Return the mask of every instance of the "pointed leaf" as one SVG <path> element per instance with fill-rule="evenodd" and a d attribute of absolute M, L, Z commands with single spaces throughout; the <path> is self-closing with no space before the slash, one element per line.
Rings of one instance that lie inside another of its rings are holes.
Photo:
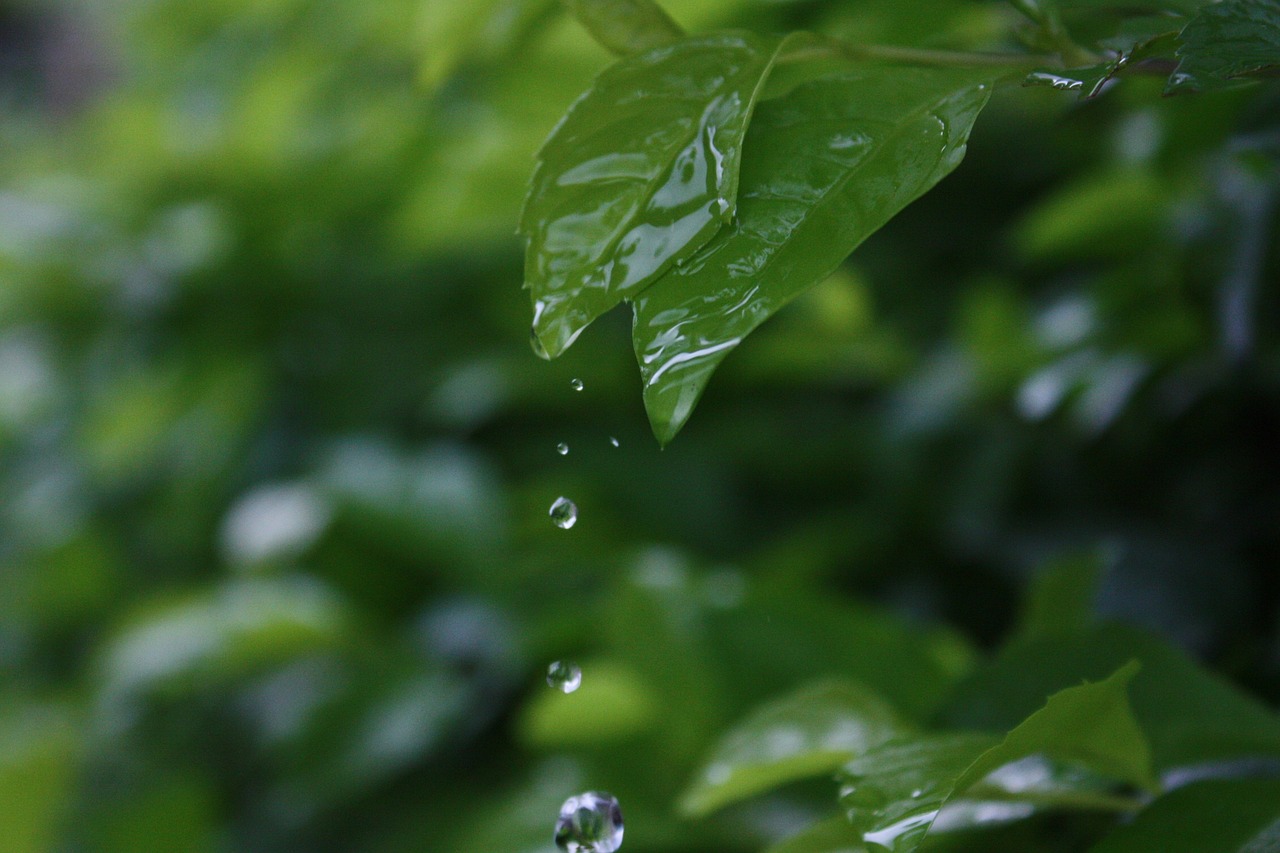
<path fill-rule="evenodd" d="M 689 816 L 699 816 L 795 780 L 833 772 L 855 756 L 902 733 L 905 727 L 891 707 L 877 694 L 862 685 L 847 681 L 829 681 L 813 685 L 762 706 L 724 736 L 682 799 L 681 810 Z"/>
<path fill-rule="evenodd" d="M 605 48 L 619 56 L 645 51 L 680 39 L 684 33 L 659 5 L 651 0 L 564 0 L 565 4 L 587 31 Z"/>
<path fill-rule="evenodd" d="M 602 72 L 592 87 L 570 109 L 541 150 L 523 212 L 520 229 L 526 240 L 525 286 L 530 289 L 534 307 L 534 332 L 549 357 L 559 355 L 592 320 L 648 285 L 670 265 L 694 252 L 717 232 L 736 207 L 740 148 L 759 90 L 773 63 L 779 41 L 740 32 L 684 39 L 622 60 Z"/>
<path fill-rule="evenodd" d="M 665 444 L 686 421 L 715 367 L 747 334 L 794 297 L 827 277 L 859 243 L 957 166 L 963 156 L 970 128 L 989 96 L 990 72 L 950 68 L 869 67 L 798 86 L 782 98 L 762 103 L 752 124 L 743 164 L 739 209 L 735 220 L 683 266 L 672 270 L 635 298 L 634 344 L 644 382 L 645 402 L 655 434 Z"/>
<path fill-rule="evenodd" d="M 1274 853 L 1280 849 L 1280 780 L 1218 780 L 1201 782 L 1178 789 L 1160 798 L 1138 814 L 1133 822 L 1117 829 L 1092 849 L 1091 853 Z"/>
<path fill-rule="evenodd" d="M 1082 807 L 1109 807 L 1109 801 L 1086 788 L 1081 796 L 1074 796 L 1066 776 L 1045 791 L 1022 777 L 1053 776 L 1036 764 L 1002 779 L 1002 769 L 1023 767 L 1017 763 L 1038 755 L 1077 765 L 1095 774 L 1144 787 L 1154 787 L 1147 744 L 1130 711 L 1125 687 L 1139 668 L 1132 662 L 1102 682 L 1069 688 L 1051 696 L 1045 706 L 1026 719 L 997 744 L 987 735 L 955 734 L 891 743 L 849 763 L 844 769 L 841 802 L 868 844 L 882 846 L 896 853 L 908 853 L 918 847 L 943 808 L 968 796 L 987 798 L 998 794 L 1001 800 L 1027 799 L 1024 809 L 1037 802 Z M 1010 814 L 1023 816 L 1016 808 Z"/>
<path fill-rule="evenodd" d="M 1220 3 L 1206 5 L 1180 33 L 1183 44 L 1177 52 L 1181 62 L 1169 79 L 1166 93 L 1223 88 L 1232 85 L 1239 78 L 1280 75 L 1280 0 L 1226 0 Z"/>
<path fill-rule="evenodd" d="M 945 721 L 952 726 L 972 728 L 1007 727 L 1041 703 L 1046 695 L 1084 679 L 1096 679 L 1129 660 L 1138 659 L 1143 665 L 1130 690 L 1135 715 L 1150 740 L 1155 765 L 1161 772 L 1175 766 L 1261 755 L 1280 756 L 1280 717 L 1157 638 L 1126 626 L 1106 625 L 1041 637 L 1025 638 L 1013 643 L 958 691 Z"/>

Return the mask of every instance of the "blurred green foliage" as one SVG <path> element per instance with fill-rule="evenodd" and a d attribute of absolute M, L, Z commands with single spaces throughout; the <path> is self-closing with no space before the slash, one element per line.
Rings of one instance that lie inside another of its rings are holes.
<path fill-rule="evenodd" d="M 625 316 L 606 315 L 555 363 L 533 357 L 516 222 L 538 146 L 611 56 L 550 0 L 208 0 L 6 0 L 0 13 L 0 851 L 548 851 L 559 803 L 588 788 L 616 793 L 628 822 L 624 851 L 757 851 L 806 830 L 787 850 L 848 849 L 825 741 L 802 736 L 826 695 L 838 720 L 883 703 L 905 731 L 1014 731 L 1052 695 L 1142 662 L 1126 693 L 1167 793 L 1099 849 L 1168 851 L 1168 816 L 1234 808 L 1220 850 L 1266 849 L 1280 746 L 1280 455 L 1279 251 L 1280 87 L 1267 80 L 1200 95 L 1161 98 L 1162 77 L 1122 74 L 1092 101 L 1045 89 L 999 88 L 974 129 L 965 163 L 727 358 L 686 430 L 660 452 L 645 421 Z M 997 1 L 680 0 L 662 5 L 687 32 L 801 30 L 912 47 L 1003 51 L 1064 37 L 1117 38 L 1108 2 L 1064 2 L 1054 30 Z M 1109 813 L 1037 813 L 938 835 L 930 850 L 1086 851 L 1116 823 Z M 778 787 L 695 820 L 680 813 L 715 755 L 744 755 Z M 583 664 L 583 689 L 566 697 L 544 686 L 545 665 L 567 657 Z M 545 515 L 560 494 L 579 504 L 579 524 L 562 532 Z M 802 737 L 776 736 L 793 707 Z"/>

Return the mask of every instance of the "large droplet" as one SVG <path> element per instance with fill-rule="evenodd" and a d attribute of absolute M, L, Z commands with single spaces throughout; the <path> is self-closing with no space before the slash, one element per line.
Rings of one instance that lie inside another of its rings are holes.
<path fill-rule="evenodd" d="M 575 391 L 582 391 L 584 388 L 584 384 L 581 379 L 575 378 L 570 381 L 571 388 Z"/>
<path fill-rule="evenodd" d="M 544 360 L 550 360 L 550 355 L 539 338 L 535 329 L 531 328 L 530 333 L 530 342 L 531 348 L 535 355 Z"/>
<path fill-rule="evenodd" d="M 566 694 L 576 691 L 581 684 L 582 678 L 582 671 L 575 663 L 564 661 L 555 661 L 548 668 L 546 679 L 548 685 Z"/>
<path fill-rule="evenodd" d="M 609 793 L 592 791 L 568 798 L 561 808 L 555 831 L 555 842 L 560 849 L 572 853 L 612 853 L 620 848 L 624 831 L 622 814 L 617 800 Z"/>
<path fill-rule="evenodd" d="M 569 453 L 569 446 L 566 442 L 561 442 L 556 445 L 556 451 L 559 455 L 564 456 Z"/>
<path fill-rule="evenodd" d="M 568 529 L 574 526 L 578 517 L 578 507 L 570 500 L 562 496 L 554 501 L 549 510 L 549 514 L 554 524 L 562 529 Z"/>

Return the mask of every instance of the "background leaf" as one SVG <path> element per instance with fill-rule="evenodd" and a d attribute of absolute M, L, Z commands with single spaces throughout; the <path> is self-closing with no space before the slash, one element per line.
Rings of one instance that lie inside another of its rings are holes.
<path fill-rule="evenodd" d="M 565 4 L 597 41 L 613 53 L 623 55 L 640 52 L 677 40 L 683 35 L 683 31 L 654 0 L 566 0 Z"/>
<path fill-rule="evenodd" d="M 1178 789 L 1159 798 L 1137 815 L 1133 822 L 1119 828 L 1092 849 L 1090 853 L 1259 853 L 1276 849 L 1275 844 L 1280 838 L 1275 832 L 1280 823 L 1280 780 L 1217 780 L 1194 783 Z"/>
<path fill-rule="evenodd" d="M 825 278 L 861 242 L 905 206 L 955 168 L 963 156 L 970 128 L 989 96 L 990 74 L 963 69 L 869 68 L 812 82 L 761 105 L 748 137 L 741 181 L 742 200 L 735 221 L 684 265 L 672 270 L 635 298 L 633 341 L 643 380 L 645 404 L 656 436 L 665 445 L 684 425 L 716 366 L 756 327 L 793 298 Z"/>
<path fill-rule="evenodd" d="M 805 687 L 759 708 L 723 736 L 679 802 L 682 812 L 697 817 L 795 780 L 832 772 L 855 756 L 900 734 L 906 726 L 884 700 L 861 684 L 845 681 L 830 681 Z"/>

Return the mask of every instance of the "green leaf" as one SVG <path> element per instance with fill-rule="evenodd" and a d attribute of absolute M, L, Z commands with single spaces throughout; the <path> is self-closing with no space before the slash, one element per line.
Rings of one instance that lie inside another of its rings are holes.
<path fill-rule="evenodd" d="M 522 740 L 537 747 L 589 746 L 629 737 L 650 729 L 659 718 L 659 701 L 647 683 L 628 667 L 604 660 L 585 663 L 585 676 L 580 687 L 571 696 L 552 690 L 539 690 L 525 708 L 519 721 L 519 730 Z"/>
<path fill-rule="evenodd" d="M 1087 628 L 1094 618 L 1094 602 L 1103 567 L 1101 554 L 1095 552 L 1069 555 L 1054 561 L 1044 568 L 1030 585 L 1018 628 L 1018 636 L 1045 636 Z"/>
<path fill-rule="evenodd" d="M 716 366 L 752 330 L 797 295 L 826 278 L 858 244 L 960 164 L 972 123 L 990 95 L 990 72 L 951 68 L 870 67 L 801 85 L 782 98 L 762 103 L 749 132 L 741 179 L 741 201 L 734 221 L 685 264 L 672 270 L 635 298 L 634 346 L 644 382 L 644 400 L 658 441 L 667 443 L 684 425 Z"/>
<path fill-rule="evenodd" d="M 4 705 L 0 707 L 0 803 L 6 804 L 0 810 L 0 847 L 7 853 L 35 853 L 56 849 L 57 828 L 74 792 L 78 747 L 76 726 L 64 710 L 55 706 L 13 705 L 11 696 L 3 695 Z"/>
<path fill-rule="evenodd" d="M 1273 853 L 1280 849 L 1280 780 L 1252 780 L 1210 780 L 1182 787 L 1158 799 L 1140 813 L 1132 823 L 1120 827 L 1092 849 L 1091 853 Z"/>
<path fill-rule="evenodd" d="M 1135 715 L 1151 744 L 1154 764 L 1158 770 L 1189 764 L 1258 755 L 1280 755 L 1280 717 L 1224 681 L 1208 673 L 1161 640 L 1129 627 L 1105 625 L 1046 637 L 1025 638 L 1011 644 L 958 690 L 944 721 L 956 727 L 987 729 L 1007 727 L 1037 706 L 1050 693 L 1085 679 L 1096 679 L 1129 660 L 1139 660 L 1143 665 L 1130 690 Z"/>
<path fill-rule="evenodd" d="M 592 320 L 647 286 L 673 264 L 691 255 L 717 232 L 736 209 L 742 141 L 760 89 L 774 61 L 780 42 L 746 33 L 724 33 L 682 40 L 621 60 L 600 74 L 592 88 L 571 107 L 540 152 L 519 228 L 526 239 L 525 283 L 534 304 L 533 332 L 550 358 L 560 354 Z"/>
<path fill-rule="evenodd" d="M 896 853 L 908 853 L 918 847 L 943 807 L 964 797 L 1014 799 L 1023 796 L 1030 802 L 1091 807 L 1108 805 L 1105 797 L 1073 796 L 1067 790 L 1056 795 L 995 779 L 993 772 L 1038 754 L 1080 766 L 1092 773 L 1147 788 L 1154 788 L 1148 745 L 1129 708 L 1126 687 L 1139 668 L 1132 662 L 1101 682 L 1068 688 L 1050 697 L 1046 704 L 1016 727 L 998 744 L 990 736 L 977 734 L 948 734 L 924 739 L 893 742 L 849 763 L 843 770 L 841 802 L 868 843 L 883 846 Z M 1022 815 L 1015 807 L 1010 814 Z"/>
<path fill-rule="evenodd" d="M 844 818 L 836 817 L 819 823 L 795 835 L 768 849 L 767 853 L 866 853 L 866 849 L 862 844 L 861 836 Z"/>
<path fill-rule="evenodd" d="M 1241 78 L 1280 74 L 1280 0 L 1225 0 L 1220 3 L 1206 5 L 1181 32 L 1182 45 L 1177 52 L 1181 61 L 1169 79 L 1166 93 L 1224 88 L 1232 85 Z"/>
<path fill-rule="evenodd" d="M 757 709 L 722 738 L 702 770 L 682 798 L 680 806 L 685 815 L 700 816 L 795 780 L 833 772 L 851 759 L 903 732 L 905 727 L 894 710 L 879 695 L 854 681 L 828 681 L 811 685 Z"/>
<path fill-rule="evenodd" d="M 565 4 L 583 26 L 604 47 L 615 54 L 624 55 L 645 51 L 681 39 L 683 31 L 658 4 L 650 0 L 564 0 Z"/>

